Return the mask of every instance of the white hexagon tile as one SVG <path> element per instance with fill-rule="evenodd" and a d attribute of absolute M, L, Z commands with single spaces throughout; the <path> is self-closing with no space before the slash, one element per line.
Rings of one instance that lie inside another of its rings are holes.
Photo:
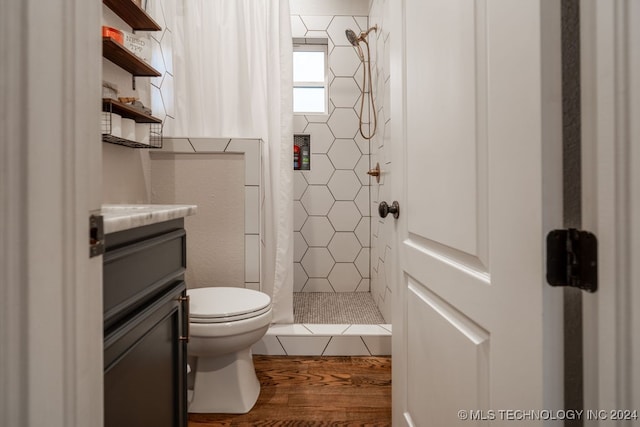
<path fill-rule="evenodd" d="M 336 201 L 337 200 L 351 200 L 353 201 L 360 190 L 361 184 L 353 170 L 336 170 L 330 180 L 328 184 L 330 190 Z"/>
<path fill-rule="evenodd" d="M 331 16 L 301 16 L 302 21 L 308 30 L 313 31 L 325 31 L 328 27 L 333 17 Z"/>
<path fill-rule="evenodd" d="M 363 278 L 360 282 L 360 283 L 356 289 L 356 292 L 370 292 L 370 279 L 368 278 Z"/>
<path fill-rule="evenodd" d="M 335 138 L 327 124 L 323 123 L 309 123 L 303 132 L 306 134 L 310 134 L 311 153 L 321 153 L 323 154 L 327 152 L 331 146 Z"/>
<path fill-rule="evenodd" d="M 357 289 L 362 277 L 353 263 L 349 262 L 350 263 L 336 263 L 331 272 L 328 278 L 333 288 L 338 292 L 353 292 Z"/>
<path fill-rule="evenodd" d="M 370 187 L 363 185 L 357 195 L 354 201 L 358 209 L 363 216 L 367 216 L 370 215 L 369 206 L 369 193 Z"/>
<path fill-rule="evenodd" d="M 332 163 L 325 154 L 312 154 L 310 159 L 311 169 L 310 171 L 302 171 L 302 173 L 305 177 L 308 184 L 315 185 L 326 185 L 334 172 L 334 167 Z"/>
<path fill-rule="evenodd" d="M 331 52 L 329 61 L 331 69 L 336 77 L 353 77 L 361 62 L 355 49 L 351 46 L 336 46 Z"/>
<path fill-rule="evenodd" d="M 294 265 L 294 292 L 299 292 L 303 289 L 306 284 L 308 277 L 306 273 L 301 264 L 296 262 Z"/>
<path fill-rule="evenodd" d="M 308 214 L 300 201 L 294 201 L 294 231 L 300 231 L 304 224 L 307 219 Z"/>
<path fill-rule="evenodd" d="M 360 252 L 363 248 L 353 232 L 336 232 L 333 236 L 328 246 L 330 252 L 336 262 L 342 262 L 353 263 Z"/>
<path fill-rule="evenodd" d="M 331 271 L 335 263 L 327 248 L 309 248 L 305 254 L 301 262 L 305 272 L 310 277 L 315 277 L 326 278 Z"/>
<path fill-rule="evenodd" d="M 295 171 L 294 174 L 294 191 L 293 195 L 295 200 L 300 200 L 307 188 L 308 184 L 302 172 Z"/>
<path fill-rule="evenodd" d="M 308 246 L 305 240 L 300 232 L 294 232 L 294 262 L 299 263 L 302 259 L 308 248 Z"/>
<path fill-rule="evenodd" d="M 356 268 L 357 268 L 363 278 L 369 278 L 370 258 L 369 260 L 370 254 L 370 248 L 362 248 L 361 252 L 360 252 L 355 261 Z"/>
<path fill-rule="evenodd" d="M 359 131 L 356 135 L 355 137 L 355 141 L 358 147 L 363 155 L 367 155 L 370 154 L 370 143 L 368 139 L 363 138 Z"/>
<path fill-rule="evenodd" d="M 334 202 L 334 198 L 329 190 L 327 186 L 313 185 L 309 185 L 301 200 L 302 204 L 309 215 L 327 215 Z"/>
<path fill-rule="evenodd" d="M 355 205 L 353 201 L 339 201 L 335 202 L 328 215 L 330 221 L 336 231 L 354 231 L 362 216 Z"/>
<path fill-rule="evenodd" d="M 303 133 L 308 123 L 308 122 L 305 116 L 303 115 L 298 114 L 294 114 L 293 121 L 293 132 L 296 133 Z"/>
<path fill-rule="evenodd" d="M 359 119 L 354 109 L 352 108 L 336 108 L 329 119 L 327 123 L 333 134 L 337 138 L 343 138 L 354 139 L 359 127 Z"/>
<path fill-rule="evenodd" d="M 370 233 L 370 223 L 371 217 L 363 216 L 360 222 L 357 226 L 355 230 L 355 234 L 360 243 L 364 247 L 369 247 L 371 238 Z"/>
<path fill-rule="evenodd" d="M 353 31 L 357 34 L 360 32 L 358 24 L 353 16 L 335 16 L 331 22 L 327 30 L 328 35 L 333 41 L 336 46 L 352 46 L 347 38 L 345 33 L 347 29 L 351 29 Z"/>
<path fill-rule="evenodd" d="M 328 153 L 329 158 L 336 169 L 354 169 L 361 156 L 361 153 L 353 139 L 336 139 L 333 144 Z"/>
<path fill-rule="evenodd" d="M 330 283 L 328 279 L 324 278 L 309 278 L 302 292 L 335 292 Z"/>
<path fill-rule="evenodd" d="M 331 83 L 330 97 L 335 107 L 340 107 L 353 108 L 361 93 L 360 88 L 352 77 L 336 77 Z"/>
<path fill-rule="evenodd" d="M 363 186 L 368 186 L 371 184 L 371 180 L 373 180 L 373 183 L 376 184 L 375 178 L 371 177 L 367 173 L 369 170 L 375 168 L 375 165 L 371 165 L 370 156 L 368 155 L 362 155 L 358 161 L 358 162 L 354 168 L 354 171 L 361 182 Z"/>
<path fill-rule="evenodd" d="M 333 228 L 326 216 L 309 216 L 301 231 L 302 235 L 308 246 L 315 247 L 326 247 L 332 239 L 334 232 Z"/>
<path fill-rule="evenodd" d="M 307 29 L 302 20 L 299 16 L 291 16 L 291 25 L 292 37 L 305 37 L 307 30 Z"/>

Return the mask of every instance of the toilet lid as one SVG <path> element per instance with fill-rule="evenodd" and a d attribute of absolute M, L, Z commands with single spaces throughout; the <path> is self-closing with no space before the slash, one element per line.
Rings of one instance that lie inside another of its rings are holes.
<path fill-rule="evenodd" d="M 245 319 L 257 316 L 268 311 L 271 307 L 271 298 L 267 295 L 261 292 L 243 288 L 223 287 L 205 287 L 207 288 L 190 289 L 186 292 L 190 297 L 190 321 L 198 323 L 212 323 L 234 321 Z"/>

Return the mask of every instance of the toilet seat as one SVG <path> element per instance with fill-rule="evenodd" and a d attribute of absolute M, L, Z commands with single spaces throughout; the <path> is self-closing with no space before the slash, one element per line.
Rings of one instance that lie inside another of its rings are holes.
<path fill-rule="evenodd" d="M 252 318 L 265 314 L 271 310 L 271 298 L 267 295 L 261 292 L 243 288 L 223 287 L 205 287 L 207 288 L 190 289 L 186 292 L 190 297 L 190 322 L 208 324 L 234 322 Z"/>

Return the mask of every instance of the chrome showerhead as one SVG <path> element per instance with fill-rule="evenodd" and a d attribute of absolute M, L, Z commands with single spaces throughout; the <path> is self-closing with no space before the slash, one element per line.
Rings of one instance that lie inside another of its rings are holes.
<path fill-rule="evenodd" d="M 357 46 L 360 40 L 359 39 L 359 38 L 353 30 L 349 29 L 348 28 L 345 32 L 346 36 L 348 40 L 353 46 Z"/>

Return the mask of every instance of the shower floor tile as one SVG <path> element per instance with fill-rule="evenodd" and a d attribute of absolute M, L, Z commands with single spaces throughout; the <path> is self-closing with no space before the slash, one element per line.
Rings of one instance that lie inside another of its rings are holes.
<path fill-rule="evenodd" d="M 376 305 L 370 293 L 366 292 L 341 293 L 325 292 L 295 292 L 293 299 L 294 323 L 299 324 L 384 324 L 385 320 Z"/>
<path fill-rule="evenodd" d="M 262 339 L 252 347 L 253 354 L 297 356 L 301 355 L 324 356 L 382 356 L 391 354 L 391 325 L 386 323 L 369 292 L 353 293 L 294 293 L 294 324 L 273 324 Z"/>

